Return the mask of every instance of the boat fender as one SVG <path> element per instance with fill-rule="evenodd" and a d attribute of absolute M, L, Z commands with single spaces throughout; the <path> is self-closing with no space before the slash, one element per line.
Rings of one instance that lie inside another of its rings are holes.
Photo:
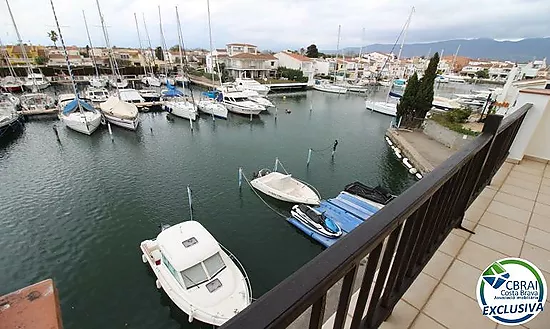
<path fill-rule="evenodd" d="M 412 167 L 412 166 L 409 161 L 408 158 L 403 158 L 403 160 L 402 160 L 405 166 L 409 169 L 413 168 Z"/>
<path fill-rule="evenodd" d="M 292 111 L 288 109 L 287 108 L 285 112 L 288 114 L 292 113 L 290 112 Z"/>
<path fill-rule="evenodd" d="M 145 255 L 143 253 L 142 256 L 142 261 L 143 263 L 147 263 L 147 259 Z"/>
<path fill-rule="evenodd" d="M 194 310 L 192 309 L 190 313 L 188 318 L 188 322 L 191 323 L 193 321 L 194 317 Z"/>
<path fill-rule="evenodd" d="M 420 180 L 421 179 L 424 177 L 419 173 L 417 173 L 416 172 L 415 177 Z"/>
<path fill-rule="evenodd" d="M 156 285 L 157 289 L 161 289 L 162 287 L 162 286 L 159 280 L 156 280 Z"/>
<path fill-rule="evenodd" d="M 415 174 L 419 171 L 417 169 L 413 167 L 414 168 L 409 169 L 409 173 L 414 175 Z"/>
<path fill-rule="evenodd" d="M 401 153 L 396 153 L 396 155 L 398 158 L 399 159 L 403 158 L 402 157 Z"/>

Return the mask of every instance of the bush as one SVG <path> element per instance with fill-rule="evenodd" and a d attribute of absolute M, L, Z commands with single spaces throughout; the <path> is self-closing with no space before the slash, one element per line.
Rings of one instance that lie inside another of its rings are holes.
<path fill-rule="evenodd" d="M 430 119 L 447 128 L 458 133 L 471 136 L 476 136 L 480 133 L 467 128 L 463 127 L 462 123 L 465 123 L 471 113 L 471 110 L 465 109 L 455 109 L 457 110 L 452 110 L 445 113 L 436 113 L 431 116 Z"/>
<path fill-rule="evenodd" d="M 299 70 L 290 69 L 285 67 L 278 67 L 277 72 L 277 77 L 282 78 L 286 78 L 293 81 L 300 82 L 307 82 L 308 78 L 303 76 L 303 72 Z"/>

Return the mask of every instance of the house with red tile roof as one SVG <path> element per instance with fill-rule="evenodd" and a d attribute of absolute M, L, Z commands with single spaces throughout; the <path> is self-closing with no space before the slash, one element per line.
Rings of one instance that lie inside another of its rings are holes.
<path fill-rule="evenodd" d="M 212 59 L 209 53 L 206 57 L 207 72 L 211 72 L 216 64 L 216 59 L 221 64 L 222 62 L 232 78 L 245 78 L 260 79 L 274 77 L 278 66 L 278 59 L 271 54 L 258 52 L 257 46 L 245 43 L 231 43 L 226 45 L 226 49 L 225 53 L 220 49 L 216 49 Z"/>

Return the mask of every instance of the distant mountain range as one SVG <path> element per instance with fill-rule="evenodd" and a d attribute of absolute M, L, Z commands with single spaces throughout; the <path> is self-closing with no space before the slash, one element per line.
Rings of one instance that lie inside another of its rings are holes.
<path fill-rule="evenodd" d="M 430 52 L 432 54 L 444 50 L 444 55 L 453 55 L 460 44 L 459 56 L 463 56 L 475 59 L 491 59 L 508 60 L 518 62 L 527 62 L 533 60 L 534 58 L 541 59 L 545 57 L 550 57 L 550 36 L 543 38 L 530 38 L 517 41 L 498 41 L 486 38 L 474 39 L 462 39 L 425 43 L 404 44 L 402 57 L 425 56 Z M 365 47 L 367 52 L 379 51 L 384 52 L 390 52 L 394 44 L 373 44 Z M 343 49 L 345 54 L 359 52 L 359 47 L 351 47 Z M 397 54 L 399 50 L 399 43 L 395 48 L 393 52 Z M 335 53 L 335 51 L 322 51 L 326 53 Z"/>

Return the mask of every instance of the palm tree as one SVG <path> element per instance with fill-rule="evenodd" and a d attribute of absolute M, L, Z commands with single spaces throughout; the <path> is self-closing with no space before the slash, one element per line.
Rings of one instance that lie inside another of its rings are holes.
<path fill-rule="evenodd" d="M 58 35 L 54 30 L 50 30 L 52 31 L 48 32 L 48 35 L 50 39 L 54 44 L 55 47 L 57 48 L 57 47 L 56 43 L 58 39 Z"/>

